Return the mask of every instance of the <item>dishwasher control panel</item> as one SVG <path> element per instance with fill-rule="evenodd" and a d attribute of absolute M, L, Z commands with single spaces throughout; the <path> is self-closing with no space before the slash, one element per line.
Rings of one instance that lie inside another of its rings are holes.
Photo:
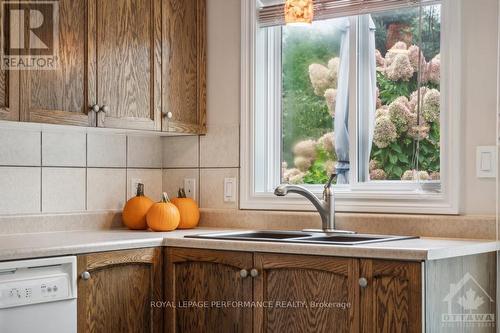
<path fill-rule="evenodd" d="M 66 299 L 69 295 L 69 277 L 65 274 L 49 276 L 34 279 L 18 280 L 10 282 L 5 282 L 0 285 L 0 308 L 15 306 L 19 306 L 44 302 L 52 300 L 57 300 Z"/>
<path fill-rule="evenodd" d="M 4 309 L 27 306 L 34 304 L 46 303 L 72 299 L 76 299 L 77 295 L 76 274 L 76 257 L 70 256 L 71 257 L 48 258 L 6 262 L 0 262 L 0 312 Z"/>

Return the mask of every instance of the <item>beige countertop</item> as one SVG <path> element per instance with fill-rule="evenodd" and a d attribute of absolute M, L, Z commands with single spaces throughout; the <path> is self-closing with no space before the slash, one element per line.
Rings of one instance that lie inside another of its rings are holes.
<path fill-rule="evenodd" d="M 190 239 L 183 236 L 212 232 L 228 231 L 228 229 L 212 228 L 199 228 L 199 229 L 157 233 L 146 231 L 108 230 L 56 232 L 0 235 L 0 261 L 44 257 L 81 254 L 86 253 L 137 248 L 163 246 L 243 251 L 285 253 L 350 257 L 356 257 L 421 261 L 426 260 L 434 260 L 495 251 L 500 250 L 500 242 L 475 240 L 432 238 L 423 238 L 358 245 L 336 245 L 296 244 L 271 242 Z"/>

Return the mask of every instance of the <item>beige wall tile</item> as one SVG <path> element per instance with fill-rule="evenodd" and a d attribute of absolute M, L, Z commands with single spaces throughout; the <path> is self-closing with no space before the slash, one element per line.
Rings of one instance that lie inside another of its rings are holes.
<path fill-rule="evenodd" d="M 126 169 L 99 169 L 89 168 L 87 171 L 87 210 L 91 211 L 104 210 L 119 210 L 123 209 L 126 195 Z"/>
<path fill-rule="evenodd" d="M 87 163 L 88 167 L 126 167 L 126 152 L 127 140 L 125 135 L 119 134 L 112 134 L 90 133 L 87 136 Z"/>
<path fill-rule="evenodd" d="M 199 169 L 163 169 L 163 191 L 167 192 L 170 197 L 176 197 L 179 188 L 184 187 L 184 179 L 188 178 L 195 179 L 196 183 L 196 196 L 195 200 L 199 202 L 200 194 L 199 187 L 200 189 L 199 173 Z"/>
<path fill-rule="evenodd" d="M 199 140 L 198 136 L 184 136 L 180 137 L 166 137 L 162 139 L 163 153 L 163 168 L 193 168 L 199 166 Z"/>
<path fill-rule="evenodd" d="M 40 212 L 41 206 L 40 207 L 41 183 L 41 171 L 39 167 L 0 167 L 0 214 L 19 214 L 36 213 Z"/>
<path fill-rule="evenodd" d="M 235 168 L 229 169 L 200 169 L 200 195 L 201 201 L 200 207 L 205 208 L 216 208 L 231 209 L 238 208 L 239 188 L 238 184 L 239 170 Z M 236 178 L 237 191 L 236 202 L 224 202 L 224 178 Z"/>
<path fill-rule="evenodd" d="M 85 203 L 86 185 L 85 187 L 86 172 L 85 168 L 42 168 L 42 212 L 47 212 L 51 213 L 60 212 L 73 212 L 85 210 Z"/>
<path fill-rule="evenodd" d="M 63 167 L 86 167 L 86 134 L 83 132 L 78 132 L 71 130 L 64 132 L 46 132 L 42 133 L 42 166 Z"/>
<path fill-rule="evenodd" d="M 41 133 L 37 131 L 9 129 L 0 129 L 0 165 L 7 166 L 41 166 L 41 151 L 40 147 L 41 141 Z"/>
<path fill-rule="evenodd" d="M 161 197 L 162 191 L 162 169 L 127 169 L 127 199 L 132 197 L 136 195 L 136 188 L 132 188 L 132 179 L 140 179 L 145 187 L 145 195 L 152 199 L 154 201 L 159 201 Z"/>
<path fill-rule="evenodd" d="M 200 137 L 200 167 L 239 167 L 239 125 L 233 125 L 231 126 L 209 126 L 207 130 L 207 135 Z"/>
<path fill-rule="evenodd" d="M 162 145 L 160 137 L 146 136 L 128 136 L 127 140 L 127 167 L 132 168 L 162 168 Z"/>

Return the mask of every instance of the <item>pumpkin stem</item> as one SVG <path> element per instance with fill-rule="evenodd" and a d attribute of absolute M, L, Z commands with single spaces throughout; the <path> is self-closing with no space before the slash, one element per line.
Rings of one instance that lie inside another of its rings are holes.
<path fill-rule="evenodd" d="M 137 185 L 137 189 L 136 196 L 144 196 L 144 184 L 142 183 L 138 183 Z"/>
<path fill-rule="evenodd" d="M 179 188 L 178 193 L 178 198 L 186 198 L 186 194 L 184 188 Z"/>
<path fill-rule="evenodd" d="M 166 192 L 163 192 L 162 197 L 162 202 L 165 203 L 170 202 L 168 195 Z"/>

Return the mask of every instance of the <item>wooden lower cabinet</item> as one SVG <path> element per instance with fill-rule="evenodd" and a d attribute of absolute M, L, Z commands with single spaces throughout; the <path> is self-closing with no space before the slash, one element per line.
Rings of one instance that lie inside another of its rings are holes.
<path fill-rule="evenodd" d="M 150 306 L 152 301 L 162 300 L 162 261 L 161 248 L 149 248 L 99 253 L 78 256 L 78 273 L 80 277 L 78 284 L 78 333 L 106 333 L 117 332 L 124 333 L 163 332 L 163 309 Z"/>
<path fill-rule="evenodd" d="M 421 263 L 303 255 L 236 252 L 190 249 L 168 248 L 165 260 L 166 266 L 165 288 L 167 301 L 177 303 L 178 308 L 167 308 L 166 332 L 253 332 L 257 333 L 292 332 L 392 332 L 422 332 L 422 282 Z M 212 301 L 251 301 L 252 306 L 217 308 Z M 202 306 L 179 307 L 180 302 L 209 301 Z M 245 269 L 246 277 L 241 277 L 240 271 Z"/>
<path fill-rule="evenodd" d="M 172 305 L 166 308 L 165 327 L 165 332 L 187 332 L 191 333 L 204 332 L 252 332 L 252 308 L 229 303 L 223 304 L 219 302 L 252 302 L 252 280 L 249 276 L 242 277 L 241 271 L 248 272 L 253 264 L 253 253 L 192 249 L 167 248 L 165 257 L 166 267 L 165 300 Z"/>
<path fill-rule="evenodd" d="M 360 288 L 361 333 L 386 333 L 401 332 L 414 333 L 422 331 L 422 263 L 364 259 L 360 261 L 360 276 L 366 280 L 366 286 Z"/>
<path fill-rule="evenodd" d="M 258 253 L 254 256 L 255 264 L 258 274 L 254 279 L 254 299 L 258 301 L 269 302 L 268 306 L 255 308 L 254 317 L 255 332 L 298 332 L 358 332 L 358 308 L 352 305 L 357 304 L 358 274 L 358 261 L 354 259 L 298 255 L 274 254 L 262 254 Z"/>

